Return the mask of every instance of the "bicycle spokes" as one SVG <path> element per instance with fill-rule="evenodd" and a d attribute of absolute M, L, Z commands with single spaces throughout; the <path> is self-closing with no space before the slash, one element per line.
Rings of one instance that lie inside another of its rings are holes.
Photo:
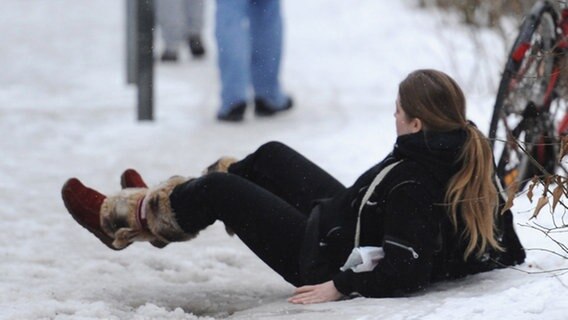
<path fill-rule="evenodd" d="M 548 169 L 555 158 L 554 149 L 554 122 L 550 120 L 549 108 L 556 95 L 555 89 L 558 83 L 558 69 L 556 55 L 559 51 L 556 42 L 557 37 L 556 14 L 551 6 L 545 3 L 537 6 L 525 20 L 509 56 L 500 85 L 491 122 L 489 135 L 497 162 L 497 172 L 506 187 L 511 186 L 516 182 L 521 189 L 533 175 L 540 173 L 540 168 Z"/>

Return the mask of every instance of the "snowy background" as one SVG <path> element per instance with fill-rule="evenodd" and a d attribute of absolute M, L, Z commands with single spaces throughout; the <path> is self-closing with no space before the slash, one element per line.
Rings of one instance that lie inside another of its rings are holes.
<path fill-rule="evenodd" d="M 421 319 L 568 319 L 568 275 L 545 273 L 529 274 L 513 269 L 495 271 L 433 286 L 425 293 L 398 299 L 361 299 L 307 306 L 292 305 L 285 302 L 294 289 L 254 256 L 237 238 L 229 238 L 220 224 L 213 225 L 195 240 L 158 250 L 145 243 L 137 243 L 122 252 L 112 252 L 72 220 L 59 197 L 62 184 L 72 175 L 104 193 L 117 192 L 122 169 L 136 167 L 152 185 L 174 174 L 195 175 L 221 155 L 244 156 L 265 141 L 280 140 L 299 150 L 349 186 L 360 173 L 381 159 L 390 149 L 395 137 L 393 114 L 398 82 L 415 68 L 437 68 L 450 74 L 463 86 L 468 98 L 469 116 L 486 132 L 500 72 L 507 49 L 501 38 L 488 30 L 475 33 L 461 25 L 458 17 L 437 11 L 417 9 L 417 1 L 337 0 L 283 1 L 287 29 L 283 81 L 297 103 L 293 111 L 272 119 L 256 119 L 250 113 L 242 124 L 224 124 L 214 121 L 219 91 L 211 19 L 206 31 L 207 58 L 196 62 L 185 52 L 181 64 L 156 66 L 156 121 L 139 123 L 135 119 L 135 89 L 125 85 L 124 2 L 112 0 L 3 0 L 0 6 L 0 304 L 0 319 Z M 568 268 L 568 261 L 540 251 L 529 251 L 527 261 L 520 269 L 532 272 Z M 526 248 L 555 248 L 540 233 L 518 226 L 520 237 Z M 516 223 L 526 223 L 534 205 L 520 198 L 514 207 Z M 540 222 L 547 223 L 547 214 L 543 213 Z M 207 15 L 212 18 L 212 0 Z"/>

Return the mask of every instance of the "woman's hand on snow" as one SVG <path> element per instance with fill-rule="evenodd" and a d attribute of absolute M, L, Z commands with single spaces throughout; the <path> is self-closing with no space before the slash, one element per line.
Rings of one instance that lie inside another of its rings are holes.
<path fill-rule="evenodd" d="M 321 284 L 315 285 L 302 286 L 296 289 L 293 296 L 288 299 L 288 302 L 296 304 L 306 304 L 319 303 L 331 301 L 335 301 L 340 299 L 344 296 L 335 288 L 333 281 L 329 281 Z"/>

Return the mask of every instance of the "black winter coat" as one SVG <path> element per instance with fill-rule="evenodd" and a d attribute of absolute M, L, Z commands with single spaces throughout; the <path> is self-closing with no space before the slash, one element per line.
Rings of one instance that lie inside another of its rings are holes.
<path fill-rule="evenodd" d="M 332 279 L 337 289 L 345 295 L 356 293 L 369 297 L 390 297 L 399 296 L 422 289 L 429 283 L 444 279 L 450 279 L 524 262 L 525 254 L 513 227 L 511 211 L 496 217 L 497 238 L 506 251 L 500 252 L 489 249 L 479 260 L 473 254 L 465 262 L 463 258 L 467 240 L 462 238 L 463 227 L 459 225 L 456 233 L 443 203 L 447 183 L 460 167 L 458 157 L 466 138 L 464 129 L 441 133 L 430 133 L 420 132 L 399 137 L 391 154 L 360 176 L 353 185 L 334 197 L 320 201 L 310 216 L 300 260 L 300 268 L 305 282 L 309 284 L 320 283 Z M 356 273 L 350 270 L 343 272 L 339 271 L 353 248 L 358 211 L 363 196 L 372 181 L 384 167 L 398 160 L 404 160 L 392 169 L 375 189 L 371 197 L 362 210 L 360 246 L 383 247 L 385 256 L 372 271 Z"/>

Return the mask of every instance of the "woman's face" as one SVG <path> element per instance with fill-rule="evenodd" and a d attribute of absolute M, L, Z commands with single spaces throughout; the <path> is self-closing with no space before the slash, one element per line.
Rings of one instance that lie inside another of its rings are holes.
<path fill-rule="evenodd" d="M 396 103 L 396 110 L 394 115 L 396 120 L 396 126 L 397 136 L 399 136 L 412 133 L 416 133 L 422 129 L 422 125 L 421 120 L 417 118 L 409 119 L 405 111 L 401 108 L 399 98 L 397 98 Z"/>

